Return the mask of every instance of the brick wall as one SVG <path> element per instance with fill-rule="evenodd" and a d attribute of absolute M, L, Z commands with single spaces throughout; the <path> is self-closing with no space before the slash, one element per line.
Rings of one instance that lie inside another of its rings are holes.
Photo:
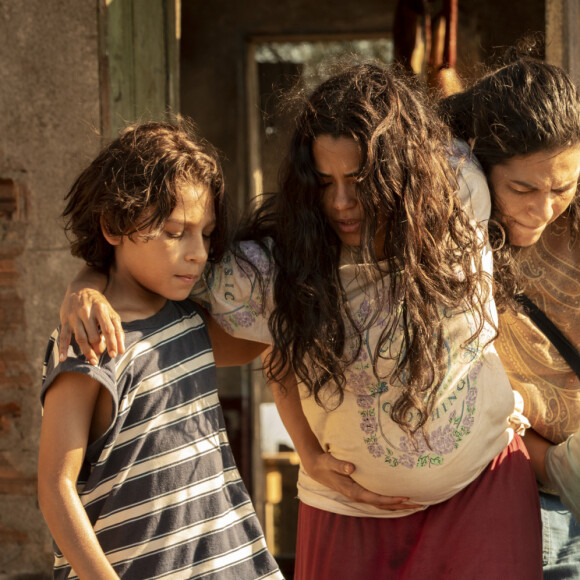
<path fill-rule="evenodd" d="M 21 260 L 26 248 L 29 197 L 25 171 L 9 167 L 5 156 L 0 156 L 0 250 L 0 513 L 0 544 L 1 562 L 9 569 L 16 563 L 30 562 L 22 570 L 39 570 L 33 577 L 40 578 L 47 577 L 44 571 L 48 553 L 41 523 L 36 515 L 36 481 L 34 443 L 26 440 L 26 434 L 35 431 L 30 428 L 34 413 L 30 400 L 33 390 L 30 355 L 26 347 L 27 329 L 21 272 Z M 40 555 L 40 560 L 28 557 L 30 553 Z M 37 524 L 32 526 L 30 515 Z"/>
<path fill-rule="evenodd" d="M 78 268 L 78 263 L 71 258 L 59 220 L 64 195 L 78 172 L 94 154 L 99 144 L 94 128 L 100 126 L 99 102 L 97 0 L 60 0 L 56 3 L 43 0 L 0 1 L 0 68 L 2 75 L 0 94 L 0 580 L 42 579 L 51 577 L 52 548 L 49 534 L 37 504 L 36 491 L 37 453 L 41 419 L 39 396 L 42 361 L 48 338 L 58 321 L 58 309 L 66 284 Z"/>

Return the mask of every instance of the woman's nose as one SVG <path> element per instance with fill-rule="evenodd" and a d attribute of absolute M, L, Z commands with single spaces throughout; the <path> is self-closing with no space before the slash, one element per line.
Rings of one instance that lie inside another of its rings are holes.
<path fill-rule="evenodd" d="M 554 212 L 553 206 L 555 202 L 554 198 L 548 193 L 540 193 L 533 201 L 530 208 L 530 213 L 537 219 L 543 222 L 547 222 L 552 219 Z"/>
<path fill-rule="evenodd" d="M 346 182 L 344 183 L 338 183 L 336 187 L 333 203 L 334 207 L 339 210 L 352 208 L 357 202 L 355 184 Z"/>

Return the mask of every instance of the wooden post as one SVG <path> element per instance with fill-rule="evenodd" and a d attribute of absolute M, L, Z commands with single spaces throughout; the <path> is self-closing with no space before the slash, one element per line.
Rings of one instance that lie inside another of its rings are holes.
<path fill-rule="evenodd" d="M 580 88 L 580 2 L 576 0 L 546 0 L 546 62 L 560 66 L 570 74 L 576 84 Z"/>

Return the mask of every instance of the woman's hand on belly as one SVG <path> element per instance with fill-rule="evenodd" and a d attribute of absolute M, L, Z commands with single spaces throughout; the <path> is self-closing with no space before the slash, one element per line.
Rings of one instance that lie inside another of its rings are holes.
<path fill-rule="evenodd" d="M 322 452 L 318 454 L 311 454 L 306 463 L 304 457 L 301 458 L 303 467 L 310 477 L 319 483 L 347 497 L 353 501 L 368 504 L 383 510 L 391 511 L 413 509 L 423 506 L 408 502 L 409 497 L 394 497 L 377 494 L 368 490 L 353 480 L 351 476 L 355 469 L 354 464 L 334 458 L 330 453 Z"/>

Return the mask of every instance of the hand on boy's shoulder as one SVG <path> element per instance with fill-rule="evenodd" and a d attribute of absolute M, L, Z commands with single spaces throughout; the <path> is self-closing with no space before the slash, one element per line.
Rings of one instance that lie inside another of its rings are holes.
<path fill-rule="evenodd" d="M 97 365 L 100 357 L 106 350 L 113 359 L 119 353 L 125 353 L 123 330 L 120 317 L 101 292 L 88 288 L 75 292 L 67 293 L 60 310 L 61 330 L 59 337 L 59 357 L 61 362 L 67 359 L 68 345 L 69 347 L 73 334 L 83 354 L 92 365 Z"/>

